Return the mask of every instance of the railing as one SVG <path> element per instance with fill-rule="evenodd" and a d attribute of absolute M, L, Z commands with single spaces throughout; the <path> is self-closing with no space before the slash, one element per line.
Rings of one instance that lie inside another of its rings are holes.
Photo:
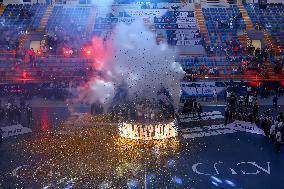
<path fill-rule="evenodd" d="M 1 51 L 0 49 L 0 57 L 4 57 L 8 56 L 8 57 L 12 56 L 12 57 L 16 56 L 17 51 L 15 50 L 3 50 Z"/>

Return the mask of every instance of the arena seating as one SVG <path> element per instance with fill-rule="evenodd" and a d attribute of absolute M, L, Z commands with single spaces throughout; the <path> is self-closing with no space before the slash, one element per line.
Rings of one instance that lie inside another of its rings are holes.
<path fill-rule="evenodd" d="M 237 29 L 235 28 L 231 28 L 228 22 L 232 19 L 236 18 L 240 13 L 239 9 L 237 5 L 230 5 L 230 7 L 228 8 L 217 8 L 213 7 L 207 8 L 202 8 L 202 10 L 209 35 L 210 43 L 211 41 L 211 46 L 219 46 L 223 44 L 227 41 L 232 39 L 237 37 Z M 246 29 L 246 27 L 243 19 L 241 18 L 240 17 L 239 29 L 244 30 Z"/>
<path fill-rule="evenodd" d="M 283 45 L 284 43 L 284 5 L 282 4 L 268 4 L 267 8 L 265 9 L 260 9 L 258 5 L 259 4 L 247 4 L 245 6 L 250 17 L 255 27 L 256 27 L 258 23 L 260 23 L 262 27 L 263 27 L 268 30 L 273 39 L 274 44 L 278 46 L 279 45 Z"/>
<path fill-rule="evenodd" d="M 91 8 L 89 7 L 70 7 L 62 6 L 56 5 L 58 6 L 55 6 L 52 13 L 49 18 L 46 28 L 49 31 L 53 31 L 57 27 L 62 27 L 66 33 L 71 34 L 77 33 L 79 31 L 83 32 L 86 31 L 87 23 Z"/>
<path fill-rule="evenodd" d="M 244 57 L 237 56 L 232 60 L 222 56 L 220 57 L 180 57 L 175 60 L 180 63 L 182 67 L 186 72 L 185 80 L 190 79 L 190 80 L 195 79 L 207 79 L 205 80 L 212 79 L 222 80 L 235 79 L 239 79 L 248 80 L 248 81 L 257 79 L 264 80 L 279 80 L 284 79 L 283 74 L 276 74 L 273 69 L 274 65 L 269 62 L 268 61 L 264 63 L 265 70 L 264 74 L 260 74 L 260 73 L 256 65 L 250 64 L 249 68 L 244 71 L 241 71 L 242 64 L 241 61 Z M 281 59 L 281 56 L 279 56 L 275 59 Z"/>
<path fill-rule="evenodd" d="M 47 8 L 47 5 L 38 5 L 37 8 L 37 10 L 34 15 L 35 15 L 33 23 L 33 30 L 36 30 L 39 26 L 41 20 Z"/>
<path fill-rule="evenodd" d="M 53 49 L 48 53 L 48 57 L 37 56 L 37 67 L 32 67 L 31 63 L 24 62 L 21 57 L 16 55 L 16 49 L 18 49 L 20 40 L 23 37 L 27 30 L 39 32 L 38 29 L 48 7 L 47 5 L 36 4 L 32 5 L 23 4 L 21 5 L 10 5 L 6 6 L 3 13 L 0 17 L 0 51 L 14 51 L 9 52 L 11 56 L 4 55 L 0 53 L 0 80 L 12 80 L 16 78 L 22 79 L 26 77 L 34 79 L 55 79 L 69 79 L 75 77 L 79 79 L 88 73 L 91 68 L 92 61 L 88 60 L 88 57 L 80 57 L 81 54 L 77 48 L 81 48 L 89 43 L 92 35 L 96 35 L 105 38 L 107 38 L 117 24 L 121 22 L 130 23 L 135 19 L 123 11 L 111 17 L 99 17 L 94 7 L 90 6 L 64 5 L 50 5 L 52 8 L 41 33 L 46 30 L 46 34 L 43 39 L 47 41 L 46 49 Z M 261 78 L 253 69 L 242 74 L 234 74 L 234 69 L 241 66 L 239 61 L 231 62 L 226 59 L 226 55 L 230 56 L 248 56 L 240 50 L 235 54 L 232 47 L 239 45 L 238 36 L 238 29 L 245 30 L 246 26 L 244 20 L 240 15 L 240 8 L 235 4 L 228 7 L 212 7 L 200 6 L 199 12 L 204 18 L 204 26 L 208 31 L 208 39 L 206 34 L 205 40 L 209 39 L 209 43 L 211 47 L 215 47 L 212 54 L 209 46 L 208 57 L 203 54 L 198 54 L 199 57 L 185 57 L 177 58 L 176 62 L 180 62 L 184 70 L 190 74 L 193 69 L 199 70 L 196 79 L 209 78 L 223 79 L 242 78 L 250 79 Z M 168 44 L 182 46 L 199 45 L 204 44 L 200 34 L 201 29 L 196 24 L 196 14 L 193 10 L 189 11 L 173 11 L 170 9 L 165 16 L 159 18 L 155 17 L 154 20 L 156 34 L 165 34 Z M 260 22 L 267 28 L 274 40 L 274 44 L 284 44 L 283 22 L 284 18 L 283 13 L 284 9 L 283 5 L 269 5 L 266 12 L 262 10 L 255 4 L 250 4 L 245 7 L 255 27 L 256 23 Z M 264 79 L 273 79 L 278 80 L 280 76 L 274 77 L 273 64 L 271 64 L 267 71 L 272 75 Z M 239 18 L 239 27 L 230 27 L 228 20 Z M 74 53 L 69 56 L 62 55 L 62 48 L 72 49 Z M 209 70 L 214 68 L 218 70 L 218 74 L 211 74 Z M 200 73 L 200 67 L 204 67 L 206 71 Z M 94 19 L 90 25 L 90 17 Z M 97 14 L 97 18 L 91 16 Z M 269 66 L 270 62 L 264 62 Z M 61 49 L 61 51 L 56 51 L 56 49 Z M 186 53 L 182 56 L 188 56 Z"/>
<path fill-rule="evenodd" d="M 58 5 L 56 5 L 53 9 L 52 13 L 49 17 L 48 21 L 45 28 L 48 35 L 47 39 L 48 49 L 52 46 L 53 51 L 63 53 L 62 49 L 65 48 L 73 49 L 73 52 L 79 51 L 84 45 L 90 41 L 90 38 L 86 35 L 87 31 L 89 17 L 91 12 L 91 7 L 81 7 L 83 6 L 78 7 Z"/>
<path fill-rule="evenodd" d="M 38 4 L 32 4 L 34 5 L 26 4 L 22 4 L 16 5 L 8 4 L 0 18 L 0 26 L 1 24 L 0 30 L 1 34 L 0 39 L 0 50 L 16 50 L 18 46 L 19 40 L 19 39 L 23 33 L 27 30 L 35 30 L 38 26 L 41 19 L 47 6 L 46 5 Z"/>
<path fill-rule="evenodd" d="M 0 81 L 21 81 L 27 79 L 31 82 L 38 82 L 46 80 L 51 80 L 64 81 L 72 78 L 72 80 L 83 79 L 90 74 L 93 74 L 92 65 L 94 60 L 88 59 L 77 58 L 51 57 L 48 58 L 44 57 L 38 57 L 36 60 L 37 63 L 35 68 L 29 63 L 22 62 L 21 60 L 13 58 L 7 59 L 0 58 L 0 61 L 3 62 L 0 66 Z"/>
<path fill-rule="evenodd" d="M 195 57 L 197 58 L 189 57 L 182 57 L 175 60 L 180 63 L 182 67 L 186 72 L 188 74 L 193 74 L 195 78 L 200 78 L 214 76 L 222 77 L 223 78 L 228 77 L 233 73 L 232 71 L 235 65 L 236 64 L 232 64 L 226 60 L 226 57 Z M 201 67 L 205 69 L 202 71 Z M 212 72 L 211 74 L 210 72 L 210 68 Z"/>

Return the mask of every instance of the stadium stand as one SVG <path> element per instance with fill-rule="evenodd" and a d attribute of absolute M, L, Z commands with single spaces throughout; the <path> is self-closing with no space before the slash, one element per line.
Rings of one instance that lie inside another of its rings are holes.
<path fill-rule="evenodd" d="M 277 46 L 284 44 L 283 22 L 284 18 L 283 14 L 284 8 L 282 4 L 269 4 L 266 10 L 260 9 L 257 4 L 244 4 L 238 3 L 225 6 L 219 6 L 192 4 L 190 10 L 181 10 L 179 6 L 165 3 L 161 5 L 140 3 L 132 6 L 135 14 L 135 10 L 140 11 L 155 10 L 159 6 L 161 10 L 169 9 L 163 16 L 154 16 L 152 23 L 158 39 L 164 35 L 167 43 L 174 46 L 191 48 L 189 55 L 183 55 L 175 61 L 180 62 L 187 75 L 186 79 L 208 79 L 212 78 L 221 80 L 234 78 L 250 80 L 259 79 L 276 80 L 283 79 L 282 73 L 283 63 L 283 48 L 279 47 L 272 49 L 272 45 L 261 50 L 261 53 L 270 54 L 264 59 L 255 59 L 254 56 L 262 57 L 255 51 L 259 51 L 248 44 L 249 39 L 247 33 L 262 28 L 266 41 L 270 41 Z M 92 61 L 82 54 L 82 48 L 90 43 L 92 36 L 96 35 L 106 40 L 117 24 L 122 22 L 130 25 L 136 18 L 126 10 L 122 10 L 121 6 L 115 14 L 105 14 L 105 10 L 97 10 L 96 6 L 86 5 L 61 5 L 25 4 L 13 5 L 0 6 L 0 30 L 1 34 L 0 39 L 0 81 L 23 80 L 29 78 L 29 80 L 60 80 L 69 79 L 73 77 L 77 79 L 87 78 L 88 74 L 92 74 Z M 26 45 L 32 32 L 42 34 L 42 45 L 38 52 L 25 49 L 30 45 Z M 192 53 L 192 49 L 204 45 L 207 54 L 197 55 Z M 65 56 L 64 52 L 68 52 L 68 56 Z"/>
<path fill-rule="evenodd" d="M 75 54 L 80 51 L 83 46 L 91 40 L 87 35 L 87 30 L 88 22 L 91 11 L 91 7 L 82 7 L 84 6 L 76 7 L 71 6 L 56 5 L 53 9 L 52 13 L 49 17 L 48 21 L 45 27 L 47 34 L 47 49 L 49 53 L 56 54 L 60 53 L 63 54 L 63 49 L 68 49 L 72 50 Z"/>
<path fill-rule="evenodd" d="M 209 38 L 211 43 L 211 46 L 220 46 L 224 44 L 230 40 L 235 39 L 238 43 L 237 34 L 238 30 L 245 30 L 246 26 L 243 19 L 240 15 L 241 15 L 239 9 L 237 5 L 230 5 L 230 7 L 228 8 L 212 8 L 214 7 L 206 8 L 202 8 L 202 12 L 204 17 L 206 26 L 209 34 Z M 233 25 L 237 23 L 237 26 Z M 236 21 L 234 20 L 239 19 Z"/>
<path fill-rule="evenodd" d="M 44 12 L 47 6 L 46 5 L 38 4 L 20 4 L 16 5 L 8 4 L 0 18 L 0 22 L 1 26 L 0 31 L 2 35 L 1 34 L 0 41 L 1 41 L 0 45 L 0 49 L 3 50 L 17 50 L 21 36 L 28 30 L 33 30 L 37 28 Z"/>
<path fill-rule="evenodd" d="M 245 7 L 256 29 L 264 29 L 268 31 L 272 38 L 273 42 L 273 44 L 277 46 L 282 45 L 284 44 L 284 5 L 282 4 L 268 4 L 267 8 L 265 9 L 260 9 L 259 5 L 257 4 L 246 4 Z"/>

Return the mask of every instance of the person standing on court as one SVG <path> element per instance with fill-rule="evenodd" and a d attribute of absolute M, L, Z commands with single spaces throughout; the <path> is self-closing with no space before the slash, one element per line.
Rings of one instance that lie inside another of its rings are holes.
<path fill-rule="evenodd" d="M 213 91 L 213 98 L 215 103 L 217 103 L 218 99 L 217 98 L 217 90 L 215 88 Z"/>
<path fill-rule="evenodd" d="M 28 103 L 26 108 L 27 118 L 27 124 L 30 126 L 32 122 L 32 108 Z"/>
<path fill-rule="evenodd" d="M 278 127 L 276 135 L 276 152 L 279 153 L 280 151 L 281 144 L 282 142 L 282 137 L 280 129 Z"/>
<path fill-rule="evenodd" d="M 276 122 L 272 125 L 271 124 L 270 131 L 270 138 L 273 143 L 275 143 L 275 139 L 278 123 L 278 121 L 274 121 Z"/>
<path fill-rule="evenodd" d="M 228 105 L 225 109 L 225 114 L 224 119 L 225 117 L 225 123 L 223 124 L 227 125 L 228 123 L 229 118 L 230 114 L 230 109 L 229 111 Z"/>
<path fill-rule="evenodd" d="M 276 112 L 277 111 L 278 103 L 278 99 L 277 94 L 273 99 L 273 108 Z"/>
<path fill-rule="evenodd" d="M 202 112 L 202 107 L 200 103 L 198 103 L 197 106 L 197 113 L 200 120 L 203 118 L 201 116 Z"/>

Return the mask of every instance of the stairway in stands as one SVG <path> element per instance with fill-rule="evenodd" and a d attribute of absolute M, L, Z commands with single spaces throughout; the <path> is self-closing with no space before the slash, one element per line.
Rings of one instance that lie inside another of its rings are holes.
<path fill-rule="evenodd" d="M 240 0 L 238 0 L 238 3 L 237 4 L 239 9 L 241 13 L 243 18 L 246 25 L 246 30 L 253 30 L 254 28 L 253 24 L 247 12 L 247 11 Z"/>
<path fill-rule="evenodd" d="M 241 13 L 242 13 L 242 16 L 246 24 L 246 30 L 254 30 L 253 24 L 249 16 L 247 11 L 240 0 L 238 0 L 238 3 L 237 4 Z M 265 30 L 263 30 L 264 38 L 269 48 L 273 48 L 274 47 L 273 43 L 272 38 L 269 33 Z"/>
<path fill-rule="evenodd" d="M 5 6 L 4 5 L 0 5 L 0 17 L 2 15 L 5 9 Z"/>
<path fill-rule="evenodd" d="M 24 33 L 20 38 L 19 43 L 19 49 L 20 51 L 24 50 L 24 47 L 26 43 L 28 38 L 29 38 L 29 34 L 28 33 Z"/>
<path fill-rule="evenodd" d="M 91 13 L 90 13 L 87 26 L 87 30 L 90 35 L 92 31 L 93 31 L 96 20 L 96 12 L 97 14 L 96 8 L 94 5 L 91 9 Z"/>
<path fill-rule="evenodd" d="M 42 32 L 44 31 L 50 15 L 51 15 L 54 7 L 51 5 L 49 5 L 48 8 L 47 8 L 45 13 L 42 19 L 41 20 L 40 24 L 36 31 L 38 32 Z"/>
<path fill-rule="evenodd" d="M 243 18 L 246 25 L 246 30 L 254 30 L 254 27 L 252 22 L 248 14 L 248 13 L 240 0 L 238 0 L 237 3 L 239 9 L 241 13 Z M 243 46 L 247 46 L 248 42 L 250 39 L 246 31 L 245 31 L 243 35 L 239 36 L 238 37 L 238 38 L 240 42 Z"/>
<path fill-rule="evenodd" d="M 195 4 L 195 15 L 198 27 L 200 32 L 204 37 L 205 42 L 208 46 L 210 43 L 210 41 L 208 32 L 207 28 L 205 24 L 204 15 L 203 17 L 202 9 L 200 4 Z"/>
<path fill-rule="evenodd" d="M 263 30 L 264 38 L 269 48 L 274 48 L 274 46 L 271 35 L 269 33 L 267 30 Z"/>

